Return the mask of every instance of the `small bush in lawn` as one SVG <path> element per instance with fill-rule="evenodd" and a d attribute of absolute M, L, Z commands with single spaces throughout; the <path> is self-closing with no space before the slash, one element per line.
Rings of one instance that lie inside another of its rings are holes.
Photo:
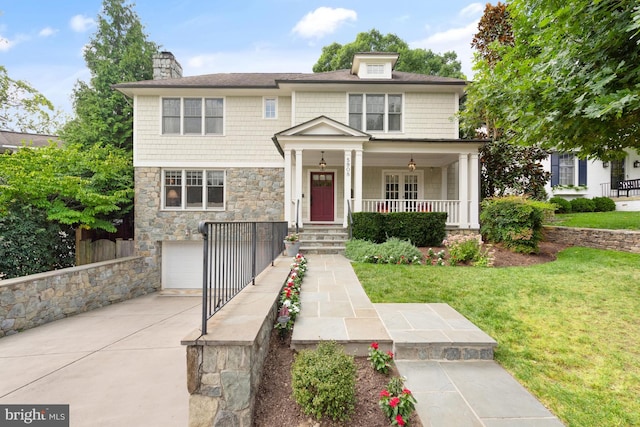
<path fill-rule="evenodd" d="M 595 212 L 607 212 L 616 210 L 616 205 L 614 201 L 610 198 L 606 197 L 595 197 L 591 200 L 595 203 Z"/>
<path fill-rule="evenodd" d="M 563 214 L 570 213 L 571 211 L 571 203 L 567 200 L 563 198 L 559 197 L 555 196 L 557 197 L 553 197 L 548 201 L 551 203 L 555 205 L 556 205 L 556 210 L 555 212 L 559 214 Z"/>
<path fill-rule="evenodd" d="M 483 249 L 482 239 L 480 235 L 452 235 L 442 243 L 447 247 L 449 254 L 449 261 L 450 265 L 454 266 L 460 263 L 468 263 L 479 266 L 490 266 L 493 262 L 492 255 L 487 249 Z"/>
<path fill-rule="evenodd" d="M 595 204 L 592 200 L 584 198 L 577 198 L 571 201 L 572 212 L 576 213 L 583 212 L 595 212 Z"/>
<path fill-rule="evenodd" d="M 422 259 L 422 254 L 420 250 L 409 242 L 395 238 L 390 238 L 385 243 L 379 244 L 372 243 L 368 241 L 354 239 L 346 243 L 345 257 L 358 262 L 398 264 L 409 264 L 420 263 Z"/>
<path fill-rule="evenodd" d="M 296 355 L 292 369 L 292 380 L 293 396 L 295 400 L 301 407 L 305 414 L 315 416 L 318 420 L 325 416 L 337 421 L 344 421 L 349 419 L 354 410 L 356 397 L 356 366 L 353 357 L 345 354 L 341 346 L 334 342 L 320 342 L 315 350 L 303 350 Z"/>

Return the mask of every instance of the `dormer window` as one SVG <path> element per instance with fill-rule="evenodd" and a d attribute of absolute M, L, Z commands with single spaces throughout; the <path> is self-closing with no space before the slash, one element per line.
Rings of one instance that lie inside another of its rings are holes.
<path fill-rule="evenodd" d="M 392 79 L 392 71 L 398 59 L 399 55 L 395 53 L 368 52 L 366 53 L 356 53 L 354 56 L 351 71 L 351 73 L 356 75 L 361 79 Z"/>

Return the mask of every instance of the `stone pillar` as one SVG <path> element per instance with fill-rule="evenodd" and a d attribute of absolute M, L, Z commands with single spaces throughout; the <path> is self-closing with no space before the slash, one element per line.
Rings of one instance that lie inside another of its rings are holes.
<path fill-rule="evenodd" d="M 480 229 L 479 218 L 479 194 L 480 190 L 479 161 L 479 155 L 473 152 L 470 156 L 470 194 L 469 227 L 473 229 Z"/>
<path fill-rule="evenodd" d="M 171 52 L 164 51 L 153 55 L 153 79 L 155 80 L 170 79 L 181 78 L 183 70 L 179 63 Z"/>
<path fill-rule="evenodd" d="M 295 220 L 294 216 L 292 220 L 292 213 L 294 209 L 294 205 L 292 201 L 292 156 L 291 149 L 286 149 L 284 152 L 284 219 L 290 227 Z"/>

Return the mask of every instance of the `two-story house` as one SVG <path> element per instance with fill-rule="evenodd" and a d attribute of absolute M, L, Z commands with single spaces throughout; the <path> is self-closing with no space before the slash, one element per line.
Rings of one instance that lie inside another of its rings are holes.
<path fill-rule="evenodd" d="M 154 80 L 117 84 L 116 89 L 134 100 L 135 233 L 138 253 L 148 257 L 151 264 L 161 269 L 163 288 L 198 288 L 201 278 L 201 246 L 196 231 L 199 220 L 236 221 L 284 221 L 302 228 L 308 224 L 347 224 L 349 211 L 447 211 L 447 226 L 453 230 L 479 229 L 479 173 L 478 150 L 483 141 L 460 139 L 456 115 L 466 84 L 464 80 L 394 71 L 397 53 L 356 53 L 351 69 L 322 73 L 233 73 L 183 77 L 181 67 L 171 53 L 164 52 L 154 57 Z"/>

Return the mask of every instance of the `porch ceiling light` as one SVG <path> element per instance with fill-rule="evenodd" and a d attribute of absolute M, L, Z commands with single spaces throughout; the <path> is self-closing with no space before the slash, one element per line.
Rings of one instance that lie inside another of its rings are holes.
<path fill-rule="evenodd" d="M 637 161 L 634 161 L 633 166 L 635 168 L 640 168 L 640 162 L 639 160 L 635 160 Z"/>
<path fill-rule="evenodd" d="M 414 171 L 415 171 L 416 167 L 416 163 L 414 162 L 413 157 L 411 157 L 410 162 L 409 161 L 408 166 L 409 170 Z"/>
<path fill-rule="evenodd" d="M 325 160 L 324 159 L 324 151 L 321 151 L 322 155 L 321 161 L 320 161 L 319 165 L 322 170 L 324 170 L 326 168 L 327 164 Z"/>

